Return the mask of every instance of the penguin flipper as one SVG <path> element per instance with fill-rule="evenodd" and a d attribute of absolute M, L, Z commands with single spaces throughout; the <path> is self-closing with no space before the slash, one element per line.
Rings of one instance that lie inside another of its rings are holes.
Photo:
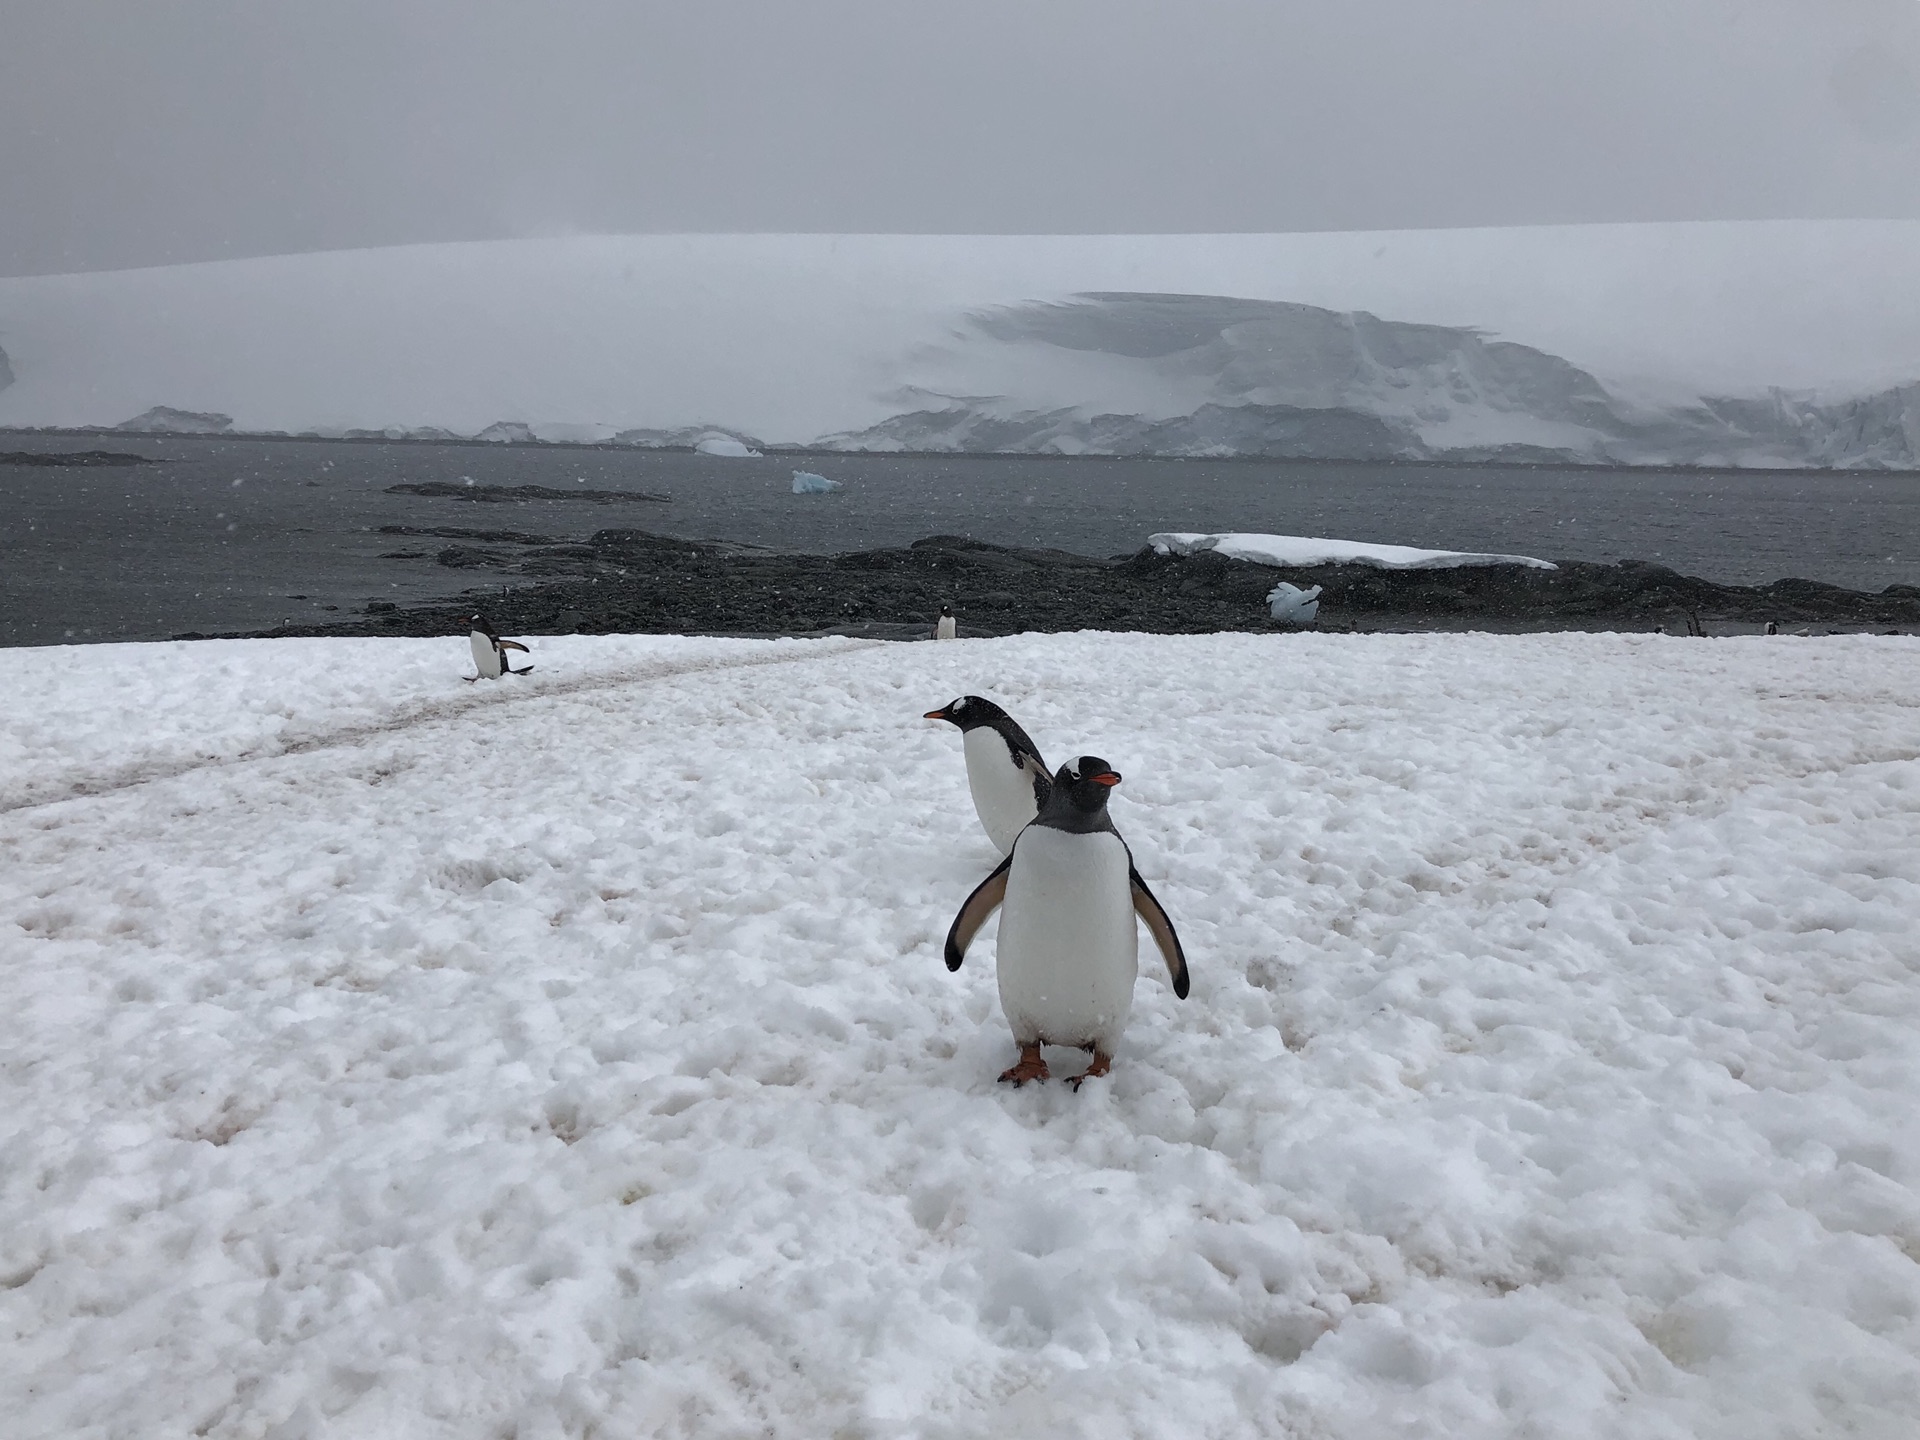
<path fill-rule="evenodd" d="M 503 650 L 508 649 L 516 650 L 526 653 L 530 653 L 529 648 L 520 642 L 508 639 L 502 639 L 497 642 L 498 647 Z"/>
<path fill-rule="evenodd" d="M 1052 774 L 1046 769 L 1044 760 L 1035 752 L 1028 752 L 1018 760 L 1021 767 L 1029 777 L 1035 794 L 1036 810 L 1044 808 L 1052 790 Z"/>
<path fill-rule="evenodd" d="M 1160 949 L 1167 967 L 1175 995 L 1184 999 L 1189 993 L 1190 979 L 1182 945 L 1169 917 L 1137 871 L 1130 867 L 1129 879 L 1134 910 L 1146 925 Z"/>
<path fill-rule="evenodd" d="M 1004 901 L 1012 857 L 1010 853 L 972 893 L 963 904 L 952 923 L 945 942 L 945 961 L 950 972 L 960 969 L 967 947 L 985 922 Z"/>

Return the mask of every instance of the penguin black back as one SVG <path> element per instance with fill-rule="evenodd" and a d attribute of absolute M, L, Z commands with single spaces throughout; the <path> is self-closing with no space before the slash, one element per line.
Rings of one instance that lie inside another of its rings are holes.
<path fill-rule="evenodd" d="M 992 727 L 1004 740 L 1015 757 L 1032 757 L 1044 774 L 1047 767 L 1036 745 L 1020 725 L 1001 707 L 992 701 L 976 695 L 963 695 L 937 710 L 927 712 L 924 718 L 944 720 L 955 725 L 964 733 L 983 727 Z"/>

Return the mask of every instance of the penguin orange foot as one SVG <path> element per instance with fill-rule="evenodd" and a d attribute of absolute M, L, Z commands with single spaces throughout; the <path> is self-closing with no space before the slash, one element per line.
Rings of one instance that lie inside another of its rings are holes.
<path fill-rule="evenodd" d="M 1111 1056 L 1095 1049 L 1093 1061 L 1084 1073 L 1070 1079 L 1068 1083 L 1077 1091 L 1086 1079 L 1104 1077 L 1110 1073 L 1112 1062 Z"/>
<path fill-rule="evenodd" d="M 1050 1072 L 1042 1054 L 1040 1043 L 1022 1045 L 1020 1058 L 1016 1065 L 1003 1072 L 998 1078 L 1000 1082 L 1019 1086 L 1031 1081 L 1047 1081 L 1050 1077 Z"/>

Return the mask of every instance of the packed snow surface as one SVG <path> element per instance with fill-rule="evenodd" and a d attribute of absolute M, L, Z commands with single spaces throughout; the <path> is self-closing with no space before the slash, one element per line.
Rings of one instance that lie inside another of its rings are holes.
<path fill-rule="evenodd" d="M 1399 569 L 1420 569 L 1513 564 L 1545 569 L 1557 569 L 1551 562 L 1526 556 L 1447 551 L 1325 538 L 1244 533 L 1159 532 L 1148 536 L 1148 543 L 1160 554 L 1186 555 L 1213 550 L 1225 557 L 1276 566 L 1310 566 L 1330 564 L 1360 564 Z"/>
<path fill-rule="evenodd" d="M 1866 637 L 1697 641 L 1646 636 L 1127 636 L 1086 634 L 922 644 L 533 637 L 534 676 L 466 686 L 466 639 L 245 641 L 11 651 L 0 715 L 0 1399 L 8 1436 L 1434 1436 L 1911 1438 L 1920 1397 L 1920 641 Z M 998 858 L 974 821 L 957 737 L 920 713 L 969 691 L 1003 701 L 1053 758 L 1098 752 L 1125 774 L 1114 816 L 1187 945 L 1195 988 L 1181 1003 L 1148 965 L 1111 1080 L 1012 1091 L 992 1080 L 1014 1053 L 997 1005 L 988 933 L 954 976 L 939 951 L 955 907 Z"/>

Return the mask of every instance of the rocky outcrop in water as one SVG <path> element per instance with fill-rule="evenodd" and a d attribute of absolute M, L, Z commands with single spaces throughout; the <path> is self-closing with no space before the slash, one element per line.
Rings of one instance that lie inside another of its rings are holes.
<path fill-rule="evenodd" d="M 537 501 L 579 501 L 595 503 L 668 503 L 670 497 L 646 492 L 628 491 L 605 491 L 578 487 L 570 489 L 533 484 L 506 486 L 448 482 L 397 483 L 386 488 L 386 493 L 484 503 L 507 503 Z"/>
<path fill-rule="evenodd" d="M 0 452 L 0 465 L 54 468 L 79 468 L 128 467 L 159 463 L 143 455 L 99 450 L 81 451 L 17 452 Z"/>

